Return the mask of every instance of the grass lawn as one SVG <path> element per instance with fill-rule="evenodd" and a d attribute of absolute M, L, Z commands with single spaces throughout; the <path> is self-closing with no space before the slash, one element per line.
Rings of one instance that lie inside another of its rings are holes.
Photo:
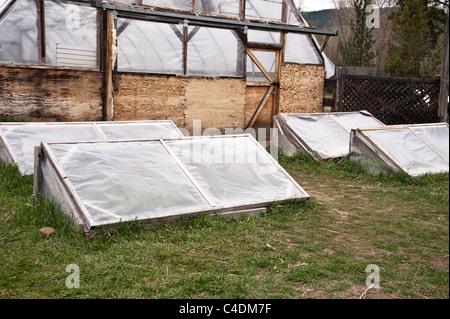
<path fill-rule="evenodd" d="M 449 178 L 447 174 L 412 179 L 405 175 L 373 176 L 367 174 L 357 165 L 346 161 L 339 166 L 334 162 L 319 163 L 307 157 L 300 155 L 292 158 L 280 157 L 280 163 L 312 197 L 309 201 L 269 207 L 268 212 L 258 216 L 229 221 L 219 218 L 197 217 L 152 228 L 137 224 L 124 225 L 116 229 L 97 231 L 88 241 L 83 235 L 73 231 L 69 222 L 64 220 L 52 204 L 31 202 L 33 177 L 21 177 L 14 166 L 0 164 L 0 298 L 269 298 L 358 298 L 366 291 L 366 266 L 376 264 L 380 270 L 380 288 L 367 291 L 366 298 L 449 298 Z M 80 272 L 80 289 L 66 288 L 66 267 L 71 264 L 78 265 Z M 53 226 L 58 232 L 48 240 L 41 239 L 38 229 L 45 226 Z"/>

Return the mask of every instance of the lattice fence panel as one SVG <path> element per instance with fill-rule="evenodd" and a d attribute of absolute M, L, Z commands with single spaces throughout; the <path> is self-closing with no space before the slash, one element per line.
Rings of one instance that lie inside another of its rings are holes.
<path fill-rule="evenodd" d="M 399 78 L 367 76 L 345 75 L 345 83 L 342 95 L 342 100 L 339 109 L 345 112 L 362 110 L 366 110 L 387 125 L 404 124 L 431 123 L 439 122 L 438 113 L 440 79 L 421 79 Z"/>

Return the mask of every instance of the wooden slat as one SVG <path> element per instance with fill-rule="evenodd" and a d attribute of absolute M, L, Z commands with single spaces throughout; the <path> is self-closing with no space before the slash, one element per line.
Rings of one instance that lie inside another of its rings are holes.
<path fill-rule="evenodd" d="M 419 79 L 359 76 L 351 75 L 345 75 L 345 79 L 342 83 L 340 89 L 341 93 L 340 98 L 341 110 L 345 112 L 364 110 L 369 112 L 376 118 L 388 125 L 403 124 L 426 123 L 432 123 L 439 122 L 438 112 L 439 96 L 439 90 L 440 82 L 438 78 L 433 80 L 427 79 L 420 81 Z"/>
<path fill-rule="evenodd" d="M 115 45 L 113 37 L 113 30 L 114 26 L 113 11 L 108 10 L 106 13 L 107 15 L 106 20 L 107 24 L 106 29 L 107 33 L 106 38 L 106 52 L 105 69 L 104 73 L 105 79 L 104 96 L 105 94 L 104 113 L 104 117 L 106 121 L 111 121 L 113 116 L 112 110 L 113 104 L 113 72 L 114 68 L 113 61 L 113 48 Z"/>

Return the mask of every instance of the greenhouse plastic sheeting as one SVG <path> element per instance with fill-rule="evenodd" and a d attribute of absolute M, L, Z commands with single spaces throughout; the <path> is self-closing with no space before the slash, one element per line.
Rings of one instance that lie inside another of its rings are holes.
<path fill-rule="evenodd" d="M 385 125 L 373 117 L 370 113 L 362 111 L 363 112 L 328 113 L 296 114 L 282 114 L 278 115 L 277 120 L 283 133 L 286 133 L 288 140 L 297 148 L 312 155 L 319 160 L 343 157 L 349 153 L 349 141 L 351 130 L 356 128 L 365 127 L 381 127 Z"/>
<path fill-rule="evenodd" d="M 378 173 L 382 171 L 402 171 L 414 177 L 428 173 L 431 174 L 449 172 L 449 128 L 447 123 L 438 124 L 398 126 L 387 127 L 380 129 L 360 129 L 352 131 L 350 160 L 351 159 L 360 163 L 373 173 Z"/>
<path fill-rule="evenodd" d="M 138 122 L 71 122 L 63 123 L 55 122 L 47 123 L 43 122 L 39 123 L 23 123 L 19 122 L 15 123 L 0 123 L 0 152 L 3 156 L 0 155 L 1 160 L 17 164 L 22 174 L 32 174 L 34 163 L 34 147 L 39 146 L 41 142 L 61 142 L 84 141 L 128 139 L 174 138 L 179 138 L 183 136 L 182 134 L 172 121 L 140 121 Z"/>
<path fill-rule="evenodd" d="M 37 40 L 37 30 L 36 21 L 37 17 L 35 0 L 17 0 L 12 8 L 0 22 L 0 63 L 38 64 L 39 60 Z M 5 8 L 10 1 L 9 1 L 4 4 Z M 4 9 L 2 6 L 0 9 Z"/>
<path fill-rule="evenodd" d="M 45 198 L 52 198 L 60 201 L 65 197 L 63 207 L 67 207 L 66 212 L 74 217 L 79 216 L 83 225 L 87 228 L 128 221 L 141 220 L 153 222 L 205 213 L 223 213 L 249 209 L 262 208 L 272 202 L 282 202 L 288 200 L 309 198 L 308 194 L 300 187 L 251 135 L 235 135 L 231 136 L 197 137 L 170 140 L 90 142 L 80 143 L 41 143 L 42 159 L 38 174 L 42 176 L 38 189 Z"/>
<path fill-rule="evenodd" d="M 147 72 L 164 73 L 183 74 L 183 45 L 176 33 L 183 34 L 183 27 L 176 24 L 160 23 L 120 18 L 118 20 L 118 30 L 124 30 L 118 34 L 118 71 Z"/>

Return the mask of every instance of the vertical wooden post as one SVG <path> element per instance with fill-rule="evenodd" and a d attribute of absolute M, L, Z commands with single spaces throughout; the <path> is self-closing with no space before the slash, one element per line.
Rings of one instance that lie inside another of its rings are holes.
<path fill-rule="evenodd" d="M 33 197 L 36 199 L 39 195 L 41 193 L 42 173 L 41 165 L 42 159 L 41 147 L 39 146 L 35 146 L 34 149 L 34 172 L 33 193 Z"/>
<path fill-rule="evenodd" d="M 440 88 L 439 101 L 438 116 L 442 122 L 448 122 L 448 109 L 449 87 L 449 18 L 447 15 L 446 30 L 445 28 L 444 40 L 443 55 L 441 69 L 441 77 Z"/>
<path fill-rule="evenodd" d="M 183 30 L 184 39 L 183 44 L 183 74 L 186 75 L 187 73 L 187 59 L 188 41 L 188 34 L 189 28 L 188 30 L 187 20 L 184 21 Z"/>
<path fill-rule="evenodd" d="M 275 64 L 275 78 L 274 76 L 275 86 L 273 99 L 272 114 L 272 127 L 276 126 L 275 125 L 274 118 L 279 112 L 280 91 L 281 73 L 282 59 L 283 53 L 282 55 L 282 50 L 278 50 L 274 53 L 276 53 Z"/>
<path fill-rule="evenodd" d="M 241 19 L 245 19 L 245 16 L 246 0 L 240 0 L 240 12 L 239 14 Z"/>
<path fill-rule="evenodd" d="M 37 25 L 38 35 L 38 44 L 39 60 L 39 64 L 44 65 L 46 64 L 46 47 L 45 26 L 45 13 L 44 2 L 43 0 L 39 0 L 36 2 L 37 8 L 37 22 L 36 20 Z"/>
<path fill-rule="evenodd" d="M 106 55 L 104 73 L 105 78 L 104 93 L 105 98 L 104 103 L 104 119 L 107 121 L 111 121 L 113 118 L 113 73 L 115 61 L 116 47 L 116 42 L 114 20 L 115 12 L 107 9 L 106 14 Z"/>

